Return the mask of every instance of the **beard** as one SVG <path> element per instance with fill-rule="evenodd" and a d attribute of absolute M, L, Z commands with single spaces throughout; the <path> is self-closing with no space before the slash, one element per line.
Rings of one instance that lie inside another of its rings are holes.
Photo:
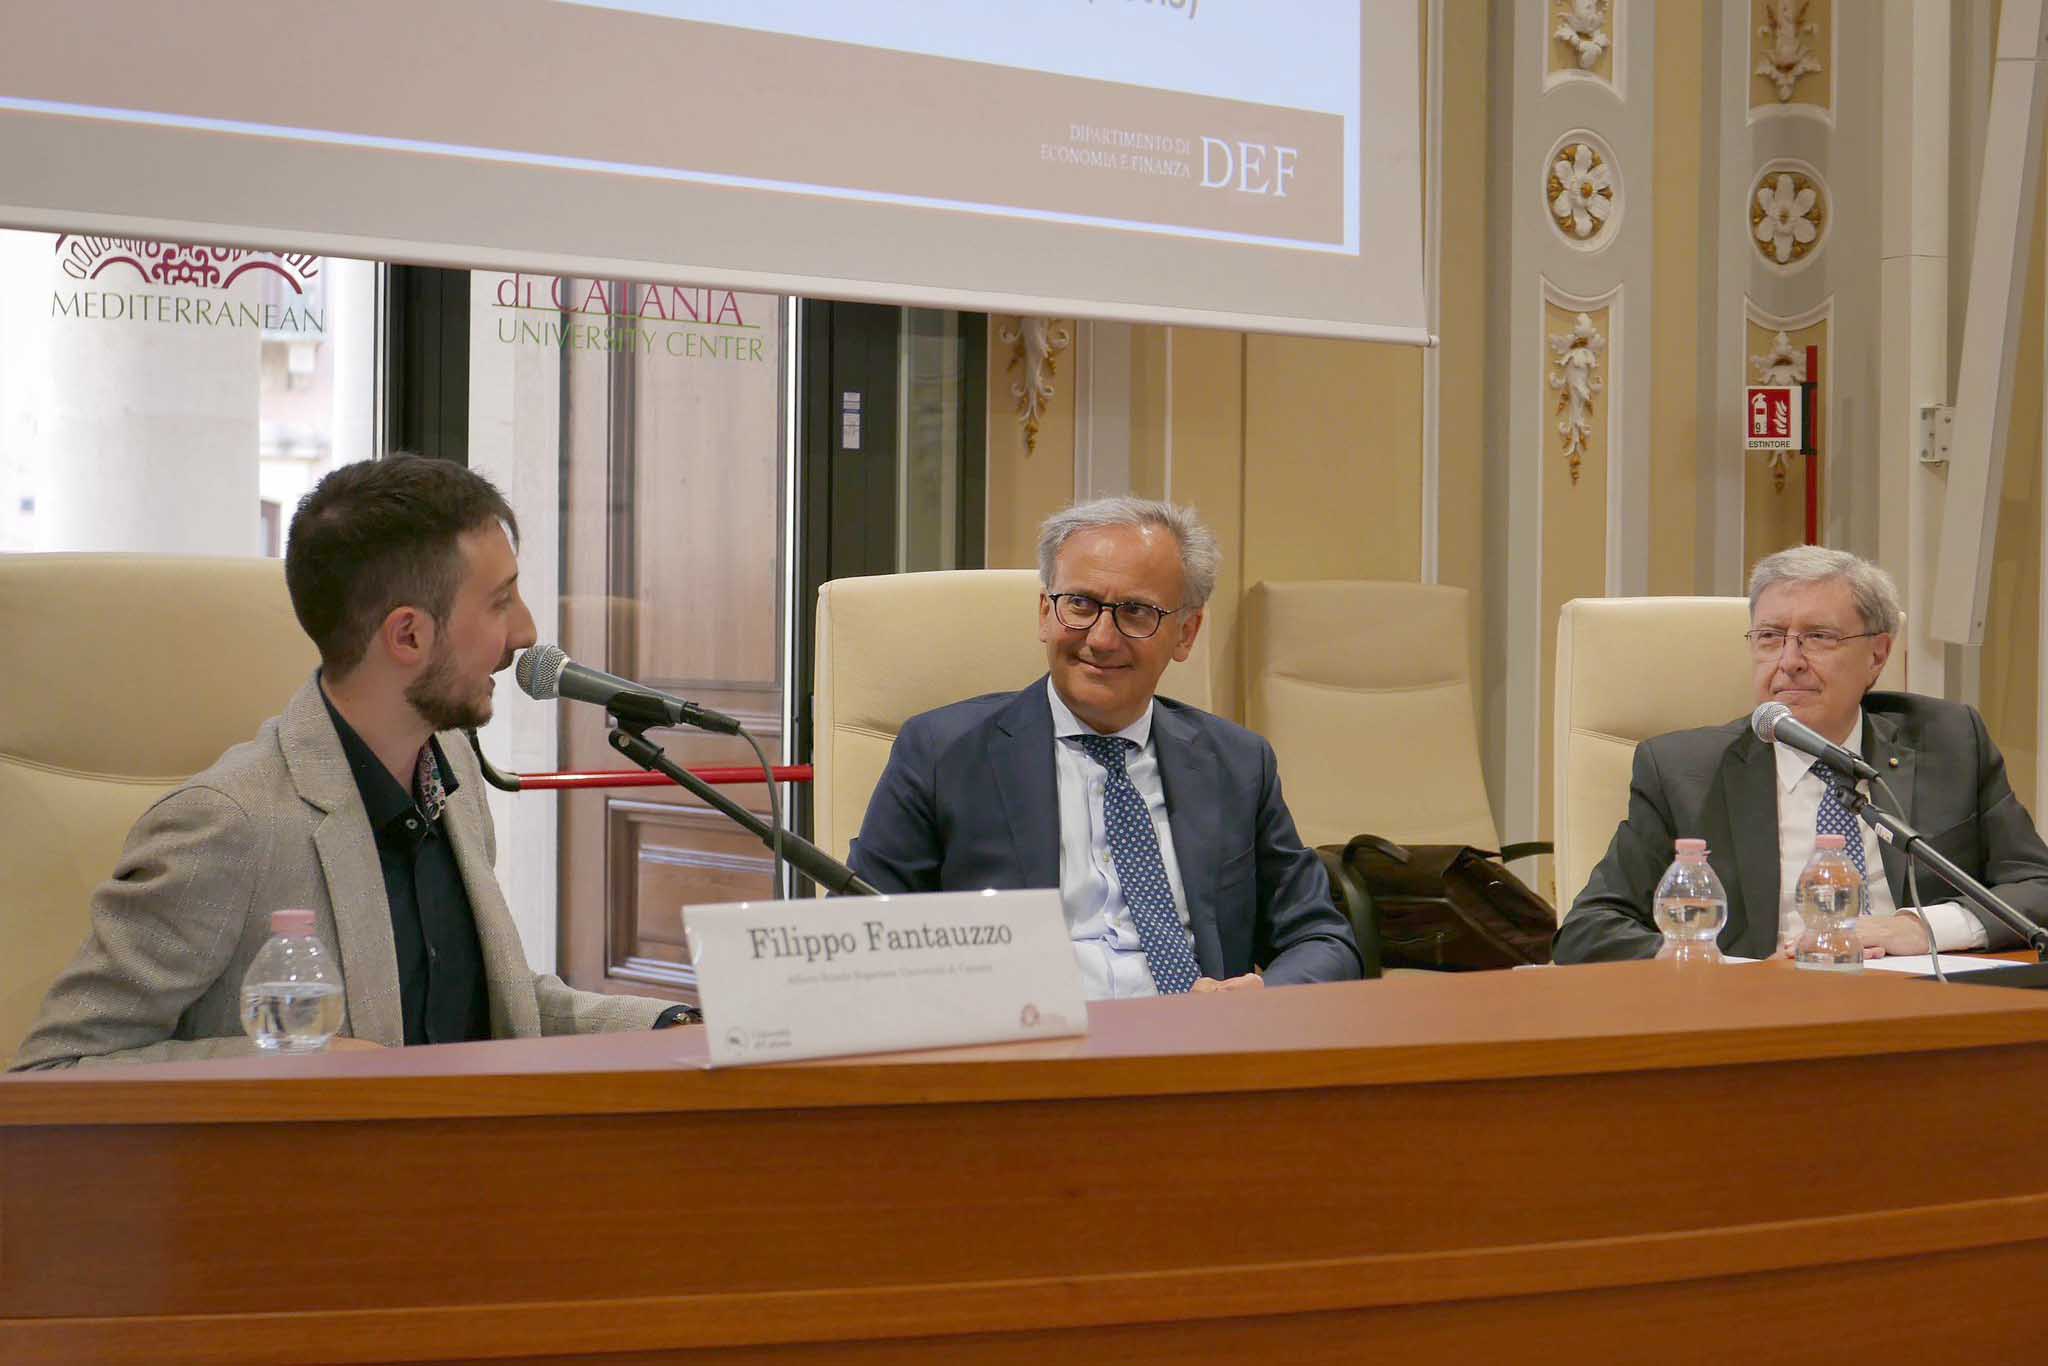
<path fill-rule="evenodd" d="M 492 710 L 489 695 L 464 696 L 451 651 L 437 650 L 427 669 L 406 688 L 405 697 L 417 713 L 437 731 L 479 728 L 490 720 Z"/>

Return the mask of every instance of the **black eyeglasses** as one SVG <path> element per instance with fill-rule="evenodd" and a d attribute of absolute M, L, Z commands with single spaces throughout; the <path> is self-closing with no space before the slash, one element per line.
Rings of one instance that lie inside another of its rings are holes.
<path fill-rule="evenodd" d="M 1047 597 L 1054 605 L 1055 616 L 1062 626 L 1072 630 L 1083 631 L 1091 630 L 1105 609 L 1109 611 L 1116 629 L 1128 639 L 1145 639 L 1155 635 L 1165 618 L 1183 609 L 1163 609 L 1141 602 L 1107 603 L 1087 595 L 1075 593 L 1048 593 Z"/>
<path fill-rule="evenodd" d="M 1879 632 L 1845 634 L 1825 629 L 1801 632 L 1772 628 L 1755 628 L 1745 634 L 1757 658 L 1769 658 L 1779 654 L 1788 638 L 1809 658 L 1831 654 L 1847 641 L 1884 634 Z"/>

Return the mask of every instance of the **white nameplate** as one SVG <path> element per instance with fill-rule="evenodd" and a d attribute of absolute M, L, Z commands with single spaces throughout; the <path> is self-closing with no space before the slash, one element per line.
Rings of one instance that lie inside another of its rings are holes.
<path fill-rule="evenodd" d="M 757 902 L 688 907 L 686 922 L 713 1066 L 766 1062 L 1082 1034 L 1088 1020 L 1078 969 L 1056 889 Z"/>

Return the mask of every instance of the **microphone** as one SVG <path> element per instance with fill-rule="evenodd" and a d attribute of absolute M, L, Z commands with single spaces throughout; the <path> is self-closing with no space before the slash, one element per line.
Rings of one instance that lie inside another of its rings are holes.
<path fill-rule="evenodd" d="M 526 649 L 518 659 L 514 675 L 521 690 L 537 700 L 569 699 L 600 705 L 623 721 L 675 726 L 685 725 L 712 732 L 734 735 L 742 734 L 740 722 L 719 712 L 641 686 L 632 681 L 570 661 L 561 647 L 545 642 Z"/>
<path fill-rule="evenodd" d="M 1833 743 L 1794 718 L 1788 705 L 1776 700 L 1760 704 L 1752 713 L 1751 728 L 1758 738 L 1767 743 L 1781 743 L 1813 757 L 1838 773 L 1861 779 L 1877 779 L 1877 771 L 1860 756 L 1841 746 Z"/>

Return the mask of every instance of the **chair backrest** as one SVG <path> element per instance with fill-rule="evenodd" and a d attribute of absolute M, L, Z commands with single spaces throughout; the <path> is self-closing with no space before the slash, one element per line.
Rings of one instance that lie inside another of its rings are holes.
<path fill-rule="evenodd" d="M 1755 706 L 1752 661 L 1742 636 L 1749 622 L 1746 597 L 1669 597 L 1573 599 L 1561 611 L 1557 638 L 1554 729 L 1554 832 L 1558 910 L 1567 911 L 1626 815 L 1634 749 L 1643 740 L 1676 730 L 1723 723 L 1747 714 Z M 1891 689 L 1903 683 L 1903 653 L 1896 649 L 1878 686 Z"/>
<path fill-rule="evenodd" d="M 814 690 L 814 842 L 843 860 L 903 722 L 922 712 L 986 693 L 1021 688 L 1046 672 L 1045 646 L 1037 640 L 1035 626 L 1040 580 L 1033 570 L 971 570 L 880 575 L 839 580 L 822 585 L 818 601 Z M 1206 709 L 1210 702 L 1208 630 L 1202 631 L 1187 661 L 1168 665 L 1159 693 Z"/>
<path fill-rule="evenodd" d="M 33 1021 L 43 994 L 85 937 L 91 892 L 112 872 L 129 828 L 149 803 L 256 731 L 304 681 L 318 657 L 292 614 L 278 561 L 94 554 L 0 555 L 0 639 L 7 642 L 8 665 L 0 671 L 0 1059 L 10 1058 Z"/>
<path fill-rule="evenodd" d="M 1342 581 L 1261 582 L 1249 591 L 1244 614 L 1247 723 L 1275 748 L 1287 801 L 1305 843 L 1313 847 L 1369 832 L 1400 842 L 1499 846 L 1481 766 L 1470 666 L 1467 592 L 1460 588 L 1406 582 Z"/>

